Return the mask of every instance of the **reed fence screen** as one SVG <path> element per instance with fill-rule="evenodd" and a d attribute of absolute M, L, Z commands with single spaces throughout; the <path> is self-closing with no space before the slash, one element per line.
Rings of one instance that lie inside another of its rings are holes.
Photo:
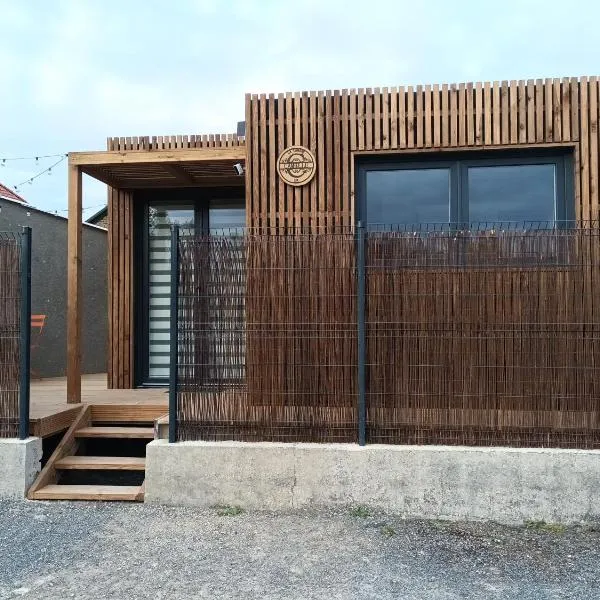
<path fill-rule="evenodd" d="M 17 437 L 19 430 L 20 354 L 21 271 L 21 243 L 19 234 L 0 232 L 0 438 L 8 438 Z"/>
<path fill-rule="evenodd" d="M 182 238 L 179 245 L 178 366 L 177 418 L 179 439 L 356 442 L 358 438 L 359 371 L 359 278 L 364 276 L 366 442 L 371 443 L 542 446 L 600 448 L 600 229 L 588 223 L 564 229 L 524 226 L 448 228 L 405 228 L 389 231 L 322 233 L 254 234 Z M 357 243 L 364 243 L 364 265 L 357 264 Z"/>

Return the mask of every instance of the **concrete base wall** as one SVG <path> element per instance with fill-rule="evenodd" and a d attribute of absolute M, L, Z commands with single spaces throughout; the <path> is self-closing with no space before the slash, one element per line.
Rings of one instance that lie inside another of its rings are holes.
<path fill-rule="evenodd" d="M 600 515 L 600 451 L 420 446 L 374 446 L 220 442 L 186 442 L 169 445 L 165 440 L 155 440 L 147 446 L 145 496 L 146 502 L 207 507 L 218 504 L 237 505 L 247 509 L 286 510 L 303 507 L 348 506 L 361 505 L 401 514 L 407 517 L 464 520 L 489 520 L 512 524 L 530 520 L 564 523 L 598 519 Z"/>
<path fill-rule="evenodd" d="M 32 437 L 25 440 L 9 439 L 0 439 L 0 499 L 23 499 L 41 469 L 42 449 L 42 442 L 41 438 Z"/>

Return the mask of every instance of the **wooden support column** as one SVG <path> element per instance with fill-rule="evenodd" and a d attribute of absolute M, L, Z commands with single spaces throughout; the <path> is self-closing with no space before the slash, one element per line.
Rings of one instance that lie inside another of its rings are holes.
<path fill-rule="evenodd" d="M 81 292 L 82 254 L 82 174 L 79 166 L 73 164 L 69 156 L 68 177 L 68 266 L 67 331 L 67 403 L 81 403 L 81 324 L 82 296 Z"/>

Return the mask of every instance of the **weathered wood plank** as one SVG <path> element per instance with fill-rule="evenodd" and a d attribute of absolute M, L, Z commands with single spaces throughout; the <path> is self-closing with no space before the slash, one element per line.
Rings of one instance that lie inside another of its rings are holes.
<path fill-rule="evenodd" d="M 501 129 L 501 116 L 502 112 L 501 105 L 501 100 L 500 85 L 498 81 L 493 82 L 492 95 L 493 117 L 493 144 L 497 145 L 502 142 Z"/>
<path fill-rule="evenodd" d="M 71 456 L 67 456 L 56 461 L 55 466 L 56 470 L 96 470 L 141 471 L 145 471 L 145 458 L 141 457 L 111 456 L 102 456 L 75 455 Z"/>
<path fill-rule="evenodd" d="M 381 114 L 382 125 L 381 140 L 381 149 L 390 149 L 390 94 L 388 88 L 384 87 L 381 92 L 382 111 Z M 344 127 L 348 127 L 346 121 L 344 126 Z"/>
<path fill-rule="evenodd" d="M 447 84 L 443 84 L 441 91 L 441 120 L 440 124 L 441 132 L 441 146 L 446 148 L 449 144 L 450 136 L 450 120 L 451 122 L 449 111 L 449 90 Z"/>
<path fill-rule="evenodd" d="M 69 213 L 68 230 L 67 316 L 67 399 L 69 403 L 79 403 L 81 399 L 81 355 L 82 351 L 81 336 L 82 296 L 82 174 L 80 168 L 69 161 L 68 170 L 68 209 Z"/>
<path fill-rule="evenodd" d="M 460 83 L 458 89 L 458 146 L 467 146 L 466 107 L 466 86 L 464 83 Z"/>
<path fill-rule="evenodd" d="M 397 88 L 392 88 L 390 92 L 390 148 L 398 148 L 398 136 L 399 122 L 398 111 L 398 92 Z M 354 126 L 351 113 L 350 117 L 351 121 L 350 122 L 351 131 L 354 131 Z M 353 150 L 355 145 L 350 145 Z"/>
<path fill-rule="evenodd" d="M 431 108 L 433 123 L 433 146 L 438 149 L 441 145 L 441 125 L 440 102 L 441 99 L 440 94 L 440 87 L 436 83 L 433 87 L 432 96 L 432 108 Z"/>

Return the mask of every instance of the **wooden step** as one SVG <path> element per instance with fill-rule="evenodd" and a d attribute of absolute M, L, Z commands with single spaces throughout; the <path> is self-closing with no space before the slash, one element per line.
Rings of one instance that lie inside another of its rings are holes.
<path fill-rule="evenodd" d="M 154 439 L 154 427 L 136 427 L 114 426 L 92 426 L 80 428 L 75 432 L 75 438 L 119 438 L 142 439 Z"/>
<path fill-rule="evenodd" d="M 141 457 L 100 456 L 84 456 L 74 455 L 65 457 L 56 461 L 54 468 L 64 470 L 124 470 L 145 471 L 145 458 Z"/>
<path fill-rule="evenodd" d="M 90 485 L 66 485 L 50 484 L 41 488 L 33 493 L 33 499 L 38 500 L 76 500 L 99 501 L 143 501 L 143 486 Z"/>
<path fill-rule="evenodd" d="M 147 423 L 151 425 L 157 418 L 163 415 L 168 411 L 167 397 L 165 394 L 165 403 L 161 404 L 147 404 L 107 405 L 91 404 L 91 418 L 93 422 L 100 422 L 117 424 L 136 423 Z"/>

